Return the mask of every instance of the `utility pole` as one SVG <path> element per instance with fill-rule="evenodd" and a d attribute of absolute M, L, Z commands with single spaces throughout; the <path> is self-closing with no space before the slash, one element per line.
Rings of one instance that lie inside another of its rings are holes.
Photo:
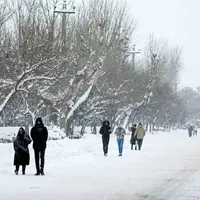
<path fill-rule="evenodd" d="M 57 14 L 62 15 L 62 39 L 63 43 L 62 47 L 62 51 L 63 53 L 66 49 L 66 34 L 67 30 L 66 32 L 67 28 L 66 26 L 67 22 L 67 15 L 74 14 L 75 14 L 75 11 L 76 7 L 72 5 L 72 9 L 70 12 L 67 8 L 67 4 L 66 0 L 63 0 L 62 8 L 60 10 L 58 9 L 57 11 L 57 6 L 55 3 L 54 8 L 54 15 Z"/>
<path fill-rule="evenodd" d="M 126 53 L 131 54 L 132 54 L 132 63 L 135 70 L 135 56 L 136 54 L 140 54 L 141 52 L 140 48 L 139 50 L 136 50 L 135 46 L 137 45 L 134 45 L 132 51 L 129 51 Z"/>

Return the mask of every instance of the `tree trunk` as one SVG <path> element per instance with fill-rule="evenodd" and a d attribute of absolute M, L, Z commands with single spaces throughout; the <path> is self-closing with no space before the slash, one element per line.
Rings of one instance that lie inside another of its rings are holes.
<path fill-rule="evenodd" d="M 94 123 L 92 129 L 92 134 L 97 134 L 97 128 L 96 123 Z"/>
<path fill-rule="evenodd" d="M 80 133 L 83 137 L 85 130 L 87 123 L 87 121 L 85 121 L 82 126 Z"/>
<path fill-rule="evenodd" d="M 66 136 L 70 136 L 68 135 L 73 134 L 73 126 L 72 128 L 73 124 L 73 117 L 70 117 L 67 121 L 65 129 L 66 131 Z"/>
<path fill-rule="evenodd" d="M 31 118 L 32 123 L 32 126 L 34 126 L 35 122 L 35 115 L 33 113 L 30 113 L 31 115 L 32 120 Z"/>

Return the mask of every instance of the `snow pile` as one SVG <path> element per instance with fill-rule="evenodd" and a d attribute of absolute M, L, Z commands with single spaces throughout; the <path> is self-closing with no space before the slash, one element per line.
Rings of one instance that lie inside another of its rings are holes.
<path fill-rule="evenodd" d="M 0 127 L 0 143 L 11 143 L 16 135 L 17 135 L 18 131 L 20 127 Z M 63 131 L 57 127 L 47 127 L 49 135 L 49 140 L 60 140 L 65 138 L 66 136 L 64 132 L 65 131 Z M 31 128 L 30 129 L 31 131 Z"/>
<path fill-rule="evenodd" d="M 63 131 L 57 127 L 53 127 L 48 129 L 49 135 L 49 140 L 60 140 L 65 138 L 66 136 L 67 135 L 63 132 L 65 131 Z"/>

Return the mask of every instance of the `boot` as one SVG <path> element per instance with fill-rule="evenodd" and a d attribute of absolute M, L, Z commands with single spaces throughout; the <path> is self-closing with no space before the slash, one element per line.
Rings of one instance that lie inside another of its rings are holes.
<path fill-rule="evenodd" d="M 38 169 L 37 172 L 35 175 L 35 176 L 39 176 L 40 175 L 40 171 Z"/>
<path fill-rule="evenodd" d="M 44 176 L 45 174 L 44 175 L 44 170 L 42 168 L 40 171 L 40 174 Z"/>
<path fill-rule="evenodd" d="M 16 167 L 15 171 L 14 171 L 16 175 L 18 175 L 19 169 L 19 165 L 16 165 Z"/>

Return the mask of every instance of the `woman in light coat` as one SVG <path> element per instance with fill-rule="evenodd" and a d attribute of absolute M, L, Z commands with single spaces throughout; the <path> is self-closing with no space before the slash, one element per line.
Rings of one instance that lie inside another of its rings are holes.
<path fill-rule="evenodd" d="M 141 123 L 140 123 L 137 128 L 135 132 L 135 136 L 138 146 L 138 147 L 140 151 L 143 143 L 143 140 L 145 136 L 145 130 Z"/>
<path fill-rule="evenodd" d="M 123 148 L 124 141 L 124 137 L 126 134 L 126 132 L 124 128 L 122 127 L 118 127 L 115 132 L 115 134 L 117 138 L 117 142 L 118 146 L 119 156 L 122 156 Z"/>

